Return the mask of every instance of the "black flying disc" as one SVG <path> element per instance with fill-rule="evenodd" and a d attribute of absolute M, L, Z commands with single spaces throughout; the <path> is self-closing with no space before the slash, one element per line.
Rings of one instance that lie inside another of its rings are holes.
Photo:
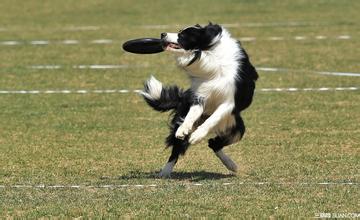
<path fill-rule="evenodd" d="M 141 38 L 139 39 L 130 40 L 126 42 L 122 45 L 122 46 L 124 50 L 132 53 L 141 54 L 149 54 L 163 52 L 164 50 L 162 45 L 162 41 L 161 39 L 153 38 Z"/>

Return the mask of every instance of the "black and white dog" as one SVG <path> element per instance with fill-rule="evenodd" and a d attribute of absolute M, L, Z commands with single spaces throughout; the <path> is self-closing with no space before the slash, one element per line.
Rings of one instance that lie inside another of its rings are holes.
<path fill-rule="evenodd" d="M 175 86 L 165 86 L 152 76 L 146 83 L 142 95 L 146 101 L 153 109 L 163 112 L 173 110 L 173 116 L 170 127 L 170 134 L 166 140 L 167 147 L 172 147 L 171 157 L 158 176 L 163 177 L 169 177 L 180 154 L 183 155 L 191 144 L 196 144 L 207 136 L 210 132 L 214 132 L 216 136 L 208 140 L 208 145 L 227 168 L 231 171 L 237 172 L 237 165 L 222 151 L 223 147 L 240 140 L 245 132 L 245 127 L 240 113 L 250 105 L 252 101 L 255 87 L 255 82 L 258 78 L 258 74 L 250 62 L 247 54 L 239 42 L 231 37 L 229 32 L 220 25 L 210 23 L 204 27 L 197 25 L 185 28 L 178 33 L 162 33 L 161 36 L 165 50 L 171 52 L 175 55 L 178 66 L 186 72 L 191 80 L 191 87 L 185 91 Z"/>

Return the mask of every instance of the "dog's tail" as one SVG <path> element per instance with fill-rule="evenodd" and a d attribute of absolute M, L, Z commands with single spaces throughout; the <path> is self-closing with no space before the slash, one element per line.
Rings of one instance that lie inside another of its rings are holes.
<path fill-rule="evenodd" d="M 154 109 L 158 111 L 164 112 L 167 111 L 174 109 L 181 103 L 181 99 L 183 95 L 183 91 L 176 86 L 168 86 L 164 87 L 162 83 L 155 78 L 156 77 L 151 76 L 149 80 L 144 83 L 144 89 L 141 93 L 141 94 L 147 103 Z"/>

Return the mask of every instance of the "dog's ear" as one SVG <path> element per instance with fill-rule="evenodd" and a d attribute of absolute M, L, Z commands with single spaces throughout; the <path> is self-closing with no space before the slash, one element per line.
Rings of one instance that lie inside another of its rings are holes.
<path fill-rule="evenodd" d="M 205 30 L 207 35 L 211 37 L 214 37 L 220 34 L 221 34 L 222 30 L 222 27 L 221 26 L 217 24 L 212 24 L 210 21 L 209 25 L 208 25 L 204 28 L 207 30 Z"/>

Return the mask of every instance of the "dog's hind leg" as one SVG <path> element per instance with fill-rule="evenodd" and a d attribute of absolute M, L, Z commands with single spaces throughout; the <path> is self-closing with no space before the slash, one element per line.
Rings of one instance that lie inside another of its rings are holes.
<path fill-rule="evenodd" d="M 241 139 L 245 132 L 245 128 L 244 123 L 241 117 L 240 116 L 236 116 L 236 125 L 227 132 L 226 133 L 215 137 L 216 138 L 209 139 L 208 144 L 209 147 L 213 150 L 216 155 L 221 161 L 225 166 L 227 169 L 233 172 L 237 172 L 237 166 L 235 162 L 228 156 L 222 151 L 222 148 L 226 146 L 234 143 L 240 140 L 242 140 Z"/>
<path fill-rule="evenodd" d="M 170 177 L 172 171 L 180 155 L 184 154 L 190 145 L 189 140 L 189 136 L 187 132 L 177 137 L 176 133 L 180 126 L 184 123 L 184 119 L 185 119 L 190 109 L 190 106 L 194 104 L 194 103 L 199 104 L 198 102 L 194 102 L 190 103 L 186 102 L 181 102 L 177 107 L 170 124 L 170 134 L 166 139 L 166 143 L 167 147 L 171 147 L 172 151 L 167 163 L 160 172 L 159 177 L 163 177 L 166 178 Z M 201 111 L 200 113 L 196 114 L 190 118 L 191 127 L 193 122 L 192 120 L 195 120 L 201 115 L 197 116 L 202 112 L 201 105 L 198 111 L 194 111 L 196 112 Z M 193 94 L 185 92 L 184 96 L 190 96 L 191 99 L 193 99 Z"/>
<path fill-rule="evenodd" d="M 233 160 L 223 152 L 222 148 L 227 145 L 232 144 L 223 140 L 226 138 L 217 136 L 218 137 L 213 138 L 209 140 L 209 147 L 212 148 L 215 154 L 221 161 L 225 166 L 227 169 L 233 172 L 237 172 L 237 166 L 235 162 L 233 162 Z"/>
<path fill-rule="evenodd" d="M 185 140 L 181 140 L 174 137 L 176 136 L 173 136 L 172 141 L 173 141 L 171 145 L 172 145 L 172 151 L 167 163 L 165 165 L 159 174 L 159 177 L 165 178 L 169 178 L 174 167 L 181 153 L 183 155 L 189 146 L 190 145 L 187 139 Z"/>
<path fill-rule="evenodd" d="M 173 160 L 168 159 L 170 160 L 165 164 L 165 165 L 160 172 L 158 176 L 161 178 L 170 178 L 171 176 L 171 175 L 173 168 L 175 165 L 177 161 L 177 158 Z"/>
<path fill-rule="evenodd" d="M 181 114 L 177 113 L 179 114 L 174 115 L 170 129 L 170 133 L 166 140 L 167 147 L 171 147 L 172 149 L 171 154 L 167 162 L 161 171 L 158 177 L 169 178 L 174 167 L 180 155 L 186 154 L 185 153 L 188 148 L 190 144 L 188 140 L 188 136 L 187 135 L 184 139 L 180 139 L 175 136 L 176 132 L 178 128 L 182 121 L 182 118 L 186 115 L 186 111 L 182 112 L 180 112 Z"/>

